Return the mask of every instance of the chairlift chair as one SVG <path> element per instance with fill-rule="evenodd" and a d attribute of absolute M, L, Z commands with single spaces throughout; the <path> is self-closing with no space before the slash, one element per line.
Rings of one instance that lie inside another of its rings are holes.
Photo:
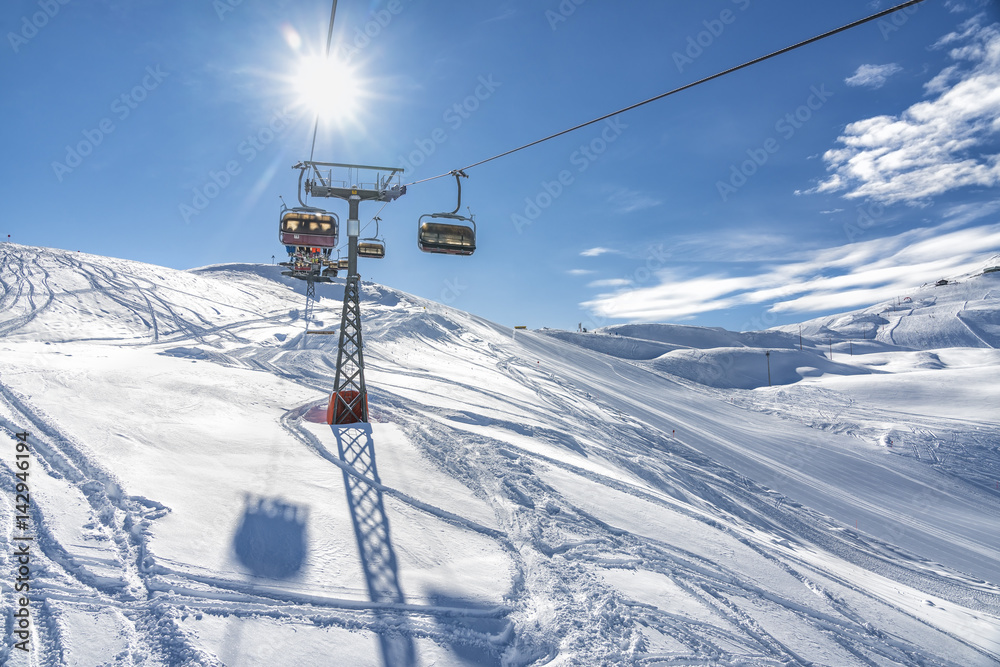
<path fill-rule="evenodd" d="M 385 257 L 385 247 L 382 242 L 375 240 L 372 241 L 367 240 L 363 241 L 359 241 L 358 248 L 358 257 L 381 259 Z"/>
<path fill-rule="evenodd" d="M 294 208 L 285 210 L 281 217 L 279 231 L 280 242 L 285 246 L 302 247 L 332 248 L 337 246 L 339 233 L 339 219 L 336 214 L 313 208 Z"/>
<path fill-rule="evenodd" d="M 318 208 L 305 206 L 290 209 L 283 206 L 279 224 L 279 241 L 284 245 L 289 256 L 289 261 L 284 264 L 291 269 L 281 273 L 292 277 L 320 282 L 329 282 L 336 272 L 331 272 L 329 258 L 331 250 L 337 245 L 339 233 L 339 219 L 335 213 L 331 213 Z"/>
<path fill-rule="evenodd" d="M 455 176 L 458 189 L 458 199 L 456 207 L 453 211 L 421 215 L 418 224 L 418 246 L 421 251 L 439 254 L 472 255 L 476 248 L 476 225 L 472 214 L 468 217 L 458 214 L 461 204 L 461 186 L 460 177 L 468 177 L 464 172 L 457 170 L 451 173 Z M 445 222 L 441 220 L 452 220 L 457 222 Z"/>

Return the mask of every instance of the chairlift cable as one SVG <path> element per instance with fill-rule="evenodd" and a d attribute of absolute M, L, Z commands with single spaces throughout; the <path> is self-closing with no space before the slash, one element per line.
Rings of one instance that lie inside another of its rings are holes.
<path fill-rule="evenodd" d="M 391 202 L 386 201 L 383 205 L 361 229 L 360 231 L 363 232 L 381 213 L 384 208 Z"/>
<path fill-rule="evenodd" d="M 477 162 L 462 168 L 458 171 L 464 171 L 539 144 L 599 122 L 650 103 L 705 83 L 794 50 L 878 19 L 924 1 L 925 0 L 908 0 L 908 1 L 829 31 L 746 62 L 631 105 L 507 151 Z M 409 186 L 453 175 L 456 170 L 452 170 L 445 173 L 411 182 L 404 185 Z"/>
<path fill-rule="evenodd" d="M 334 22 L 338 0 L 333 0 L 328 32 L 328 37 L 326 49 L 326 58 L 329 59 L 332 45 Z M 320 114 L 317 110 L 314 126 L 309 161 L 313 161 L 314 154 L 318 130 L 318 126 Z"/>

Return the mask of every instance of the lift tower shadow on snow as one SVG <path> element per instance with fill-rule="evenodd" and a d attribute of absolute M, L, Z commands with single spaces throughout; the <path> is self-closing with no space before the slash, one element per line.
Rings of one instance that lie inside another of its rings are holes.
<path fill-rule="evenodd" d="M 313 197 L 338 198 L 349 202 L 347 226 L 348 246 L 348 260 L 335 380 L 327 415 L 327 424 L 348 424 L 369 421 L 364 369 L 362 330 L 360 311 L 360 278 L 357 268 L 360 229 L 359 206 L 362 201 L 390 202 L 405 193 L 405 187 L 398 185 L 398 177 L 402 172 L 402 168 L 308 161 L 303 161 L 292 167 L 300 170 L 299 199 L 304 208 L 303 194 Z"/>
<path fill-rule="evenodd" d="M 353 474 L 346 468 L 342 469 L 348 504 L 370 600 L 387 606 L 406 603 L 399 581 L 396 556 L 391 542 L 388 521 L 384 508 L 382 491 L 367 480 L 381 484 L 376 464 L 371 426 L 366 423 L 346 426 L 333 426 L 340 460 L 357 474 Z M 377 617 L 385 627 L 378 632 L 383 661 L 385 667 L 409 667 L 416 665 L 415 648 L 411 636 L 407 631 L 405 614 L 394 612 L 389 608 L 380 608 L 375 611 Z"/>

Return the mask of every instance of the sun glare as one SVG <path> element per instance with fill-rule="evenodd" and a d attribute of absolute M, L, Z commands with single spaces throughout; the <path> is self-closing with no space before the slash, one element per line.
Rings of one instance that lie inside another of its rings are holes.
<path fill-rule="evenodd" d="M 294 87 L 300 103 L 323 119 L 346 120 L 353 118 L 359 110 L 363 89 L 355 71 L 349 66 L 332 58 L 314 57 L 305 57 L 300 62 L 293 79 Z"/>

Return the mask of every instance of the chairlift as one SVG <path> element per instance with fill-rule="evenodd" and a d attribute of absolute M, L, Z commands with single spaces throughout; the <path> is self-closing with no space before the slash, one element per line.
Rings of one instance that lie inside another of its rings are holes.
<path fill-rule="evenodd" d="M 468 218 L 457 213 L 461 207 L 461 177 L 468 177 L 461 169 L 452 172 L 456 179 L 458 190 L 458 200 L 454 211 L 421 215 L 418 223 L 418 246 L 421 251 L 439 254 L 472 255 L 476 248 L 476 225 L 471 210 Z M 442 219 L 457 222 L 441 222 Z"/>
<path fill-rule="evenodd" d="M 279 229 L 280 242 L 285 246 L 304 247 L 333 248 L 337 246 L 339 233 L 339 219 L 336 214 L 315 208 L 298 208 L 285 209 L 281 217 Z"/>
<path fill-rule="evenodd" d="M 297 278 L 319 282 L 328 282 L 337 275 L 329 260 L 332 249 L 338 244 L 339 220 L 336 214 L 314 207 L 305 206 L 292 208 L 283 205 L 279 225 L 279 241 L 284 245 L 289 256 L 289 261 L 281 264 L 291 269 L 281 274 Z"/>
<path fill-rule="evenodd" d="M 376 224 L 376 231 L 374 236 L 370 238 L 359 239 L 357 251 L 359 257 L 381 259 L 385 257 L 385 243 L 379 236 L 379 228 L 378 224 L 381 219 L 377 216 L 372 219 Z"/>
<path fill-rule="evenodd" d="M 385 247 L 383 243 L 379 241 L 369 241 L 359 241 L 358 248 L 358 257 L 381 259 L 385 257 Z"/>

